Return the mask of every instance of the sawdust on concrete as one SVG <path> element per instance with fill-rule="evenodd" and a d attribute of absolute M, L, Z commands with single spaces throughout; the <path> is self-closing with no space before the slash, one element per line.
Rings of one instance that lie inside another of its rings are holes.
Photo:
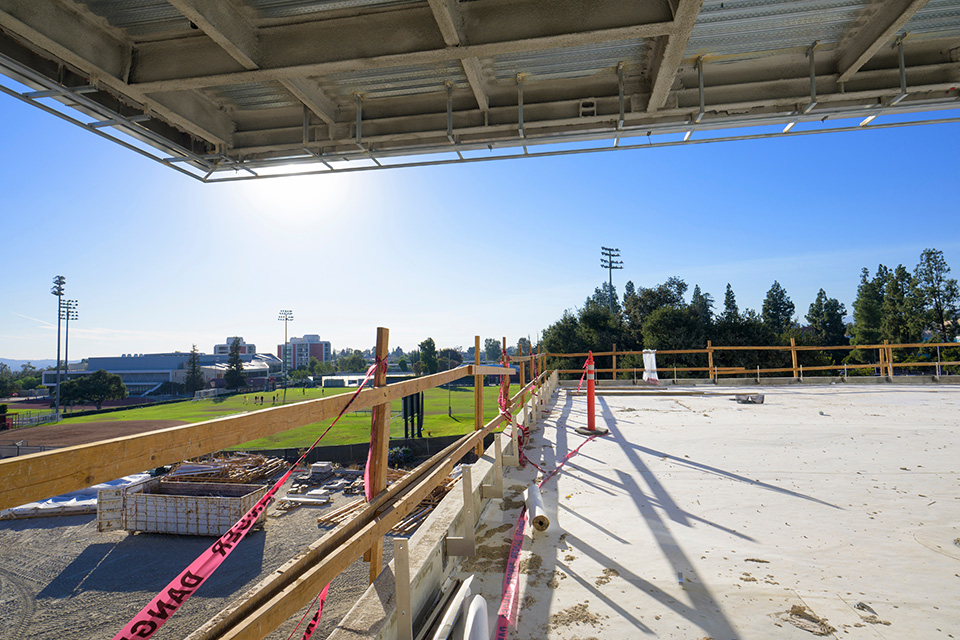
<path fill-rule="evenodd" d="M 575 605 L 563 610 L 556 614 L 552 614 L 549 619 L 549 625 L 551 629 L 573 625 L 587 625 L 596 626 L 603 623 L 600 615 L 590 611 L 588 606 L 589 600 L 583 602 Z"/>
<path fill-rule="evenodd" d="M 616 569 L 608 568 L 604 568 L 602 574 L 602 576 L 596 579 L 595 584 L 598 587 L 608 584 L 612 579 L 614 577 L 619 577 L 619 573 Z"/>

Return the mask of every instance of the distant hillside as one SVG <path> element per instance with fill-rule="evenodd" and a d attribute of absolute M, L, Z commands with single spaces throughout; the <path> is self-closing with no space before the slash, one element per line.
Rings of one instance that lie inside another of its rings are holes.
<path fill-rule="evenodd" d="M 29 362 L 32 366 L 38 369 L 44 369 L 48 367 L 52 367 L 56 365 L 56 359 L 25 360 L 21 360 L 4 358 L 0 358 L 0 363 L 3 363 L 10 367 L 10 369 L 16 372 L 20 372 L 22 365 L 23 365 Z"/>

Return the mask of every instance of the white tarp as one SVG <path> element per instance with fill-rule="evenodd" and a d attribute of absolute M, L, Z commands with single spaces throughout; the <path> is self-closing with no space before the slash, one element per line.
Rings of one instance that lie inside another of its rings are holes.
<path fill-rule="evenodd" d="M 643 380 L 652 384 L 659 384 L 656 368 L 656 350 L 643 350 L 643 363 L 644 369 L 643 376 Z"/>
<path fill-rule="evenodd" d="M 99 484 L 83 489 L 47 499 L 42 501 L 34 502 L 0 511 L 0 517 L 7 518 L 27 517 L 41 515 L 62 515 L 82 513 L 96 513 L 98 494 L 98 489 L 115 488 L 136 483 L 147 479 L 151 476 L 147 473 L 142 473 Z"/>

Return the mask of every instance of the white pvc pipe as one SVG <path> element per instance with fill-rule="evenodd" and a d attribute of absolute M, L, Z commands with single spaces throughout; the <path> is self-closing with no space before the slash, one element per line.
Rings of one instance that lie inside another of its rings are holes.
<path fill-rule="evenodd" d="M 545 531 L 550 525 L 550 521 L 544 510 L 542 499 L 539 489 L 536 485 L 531 485 L 524 493 L 524 499 L 528 512 L 530 515 L 530 520 L 534 528 L 539 531 Z"/>

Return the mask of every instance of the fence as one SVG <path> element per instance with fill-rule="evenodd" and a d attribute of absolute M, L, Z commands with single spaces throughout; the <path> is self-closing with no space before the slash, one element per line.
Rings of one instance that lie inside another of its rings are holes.
<path fill-rule="evenodd" d="M 32 446 L 25 444 L 11 444 L 9 445 L 0 445 L 0 458 L 8 458 L 53 450 L 58 447 L 46 446 Z"/>
<path fill-rule="evenodd" d="M 922 343 L 892 344 L 885 340 L 883 344 L 869 345 L 836 345 L 830 346 L 798 345 L 792 337 L 789 345 L 775 346 L 718 346 L 709 341 L 704 349 L 657 350 L 659 378 L 679 374 L 706 373 L 709 380 L 716 380 L 722 375 L 746 377 L 788 373 L 795 379 L 801 379 L 805 373 L 840 375 L 864 375 L 863 371 L 870 371 L 867 375 L 894 377 L 897 371 L 911 370 L 941 377 L 945 367 L 960 366 L 960 360 L 942 360 L 941 349 L 956 349 L 960 354 L 960 343 Z M 873 363 L 842 363 L 805 365 L 799 361 L 804 354 L 844 351 L 865 351 L 873 356 Z M 611 368 L 596 368 L 597 373 L 610 373 L 614 379 L 623 374 L 636 376 L 645 370 L 641 367 L 617 367 L 617 357 L 642 356 L 643 351 L 617 351 L 615 344 L 612 351 L 593 352 L 594 358 L 610 358 Z M 548 365 L 557 367 L 558 373 L 581 375 L 583 368 L 569 369 L 558 368 L 564 363 L 561 359 L 586 358 L 588 353 L 549 353 L 545 353 Z M 757 354 L 757 366 L 720 366 L 718 361 L 723 355 L 744 352 Z M 768 352 L 789 353 L 791 366 L 773 367 L 761 367 L 759 354 Z M 677 366 L 668 362 L 675 356 L 705 356 L 705 366 Z M 896 352 L 909 349 L 927 351 L 925 360 L 908 361 L 894 357 Z"/>
<path fill-rule="evenodd" d="M 227 635 L 238 638 L 263 637 L 312 600 L 321 588 L 361 556 L 369 557 L 371 582 L 382 570 L 383 536 L 446 479 L 456 463 L 471 451 L 483 453 L 483 440 L 509 418 L 503 413 L 483 424 L 483 376 L 514 373 L 509 369 L 479 365 L 479 336 L 475 342 L 475 364 L 386 386 L 385 371 L 378 370 L 372 388 L 353 394 L 343 394 L 124 437 L 0 461 L 0 509 L 83 488 L 90 485 L 235 446 L 255 439 L 335 417 L 350 405 L 354 410 L 377 407 L 372 426 L 369 478 L 374 497 L 354 518 L 342 524 L 313 544 L 303 556 L 288 563 L 240 602 L 190 636 L 205 639 Z M 390 402 L 467 376 L 474 376 L 475 410 L 474 431 L 460 438 L 388 488 L 386 484 Z M 508 408 L 534 419 L 542 409 L 543 398 L 555 387 L 557 375 L 544 373 L 542 354 L 520 358 L 538 373 L 508 402 Z M 377 361 L 384 362 L 388 353 L 388 330 L 380 328 L 377 333 Z"/>

